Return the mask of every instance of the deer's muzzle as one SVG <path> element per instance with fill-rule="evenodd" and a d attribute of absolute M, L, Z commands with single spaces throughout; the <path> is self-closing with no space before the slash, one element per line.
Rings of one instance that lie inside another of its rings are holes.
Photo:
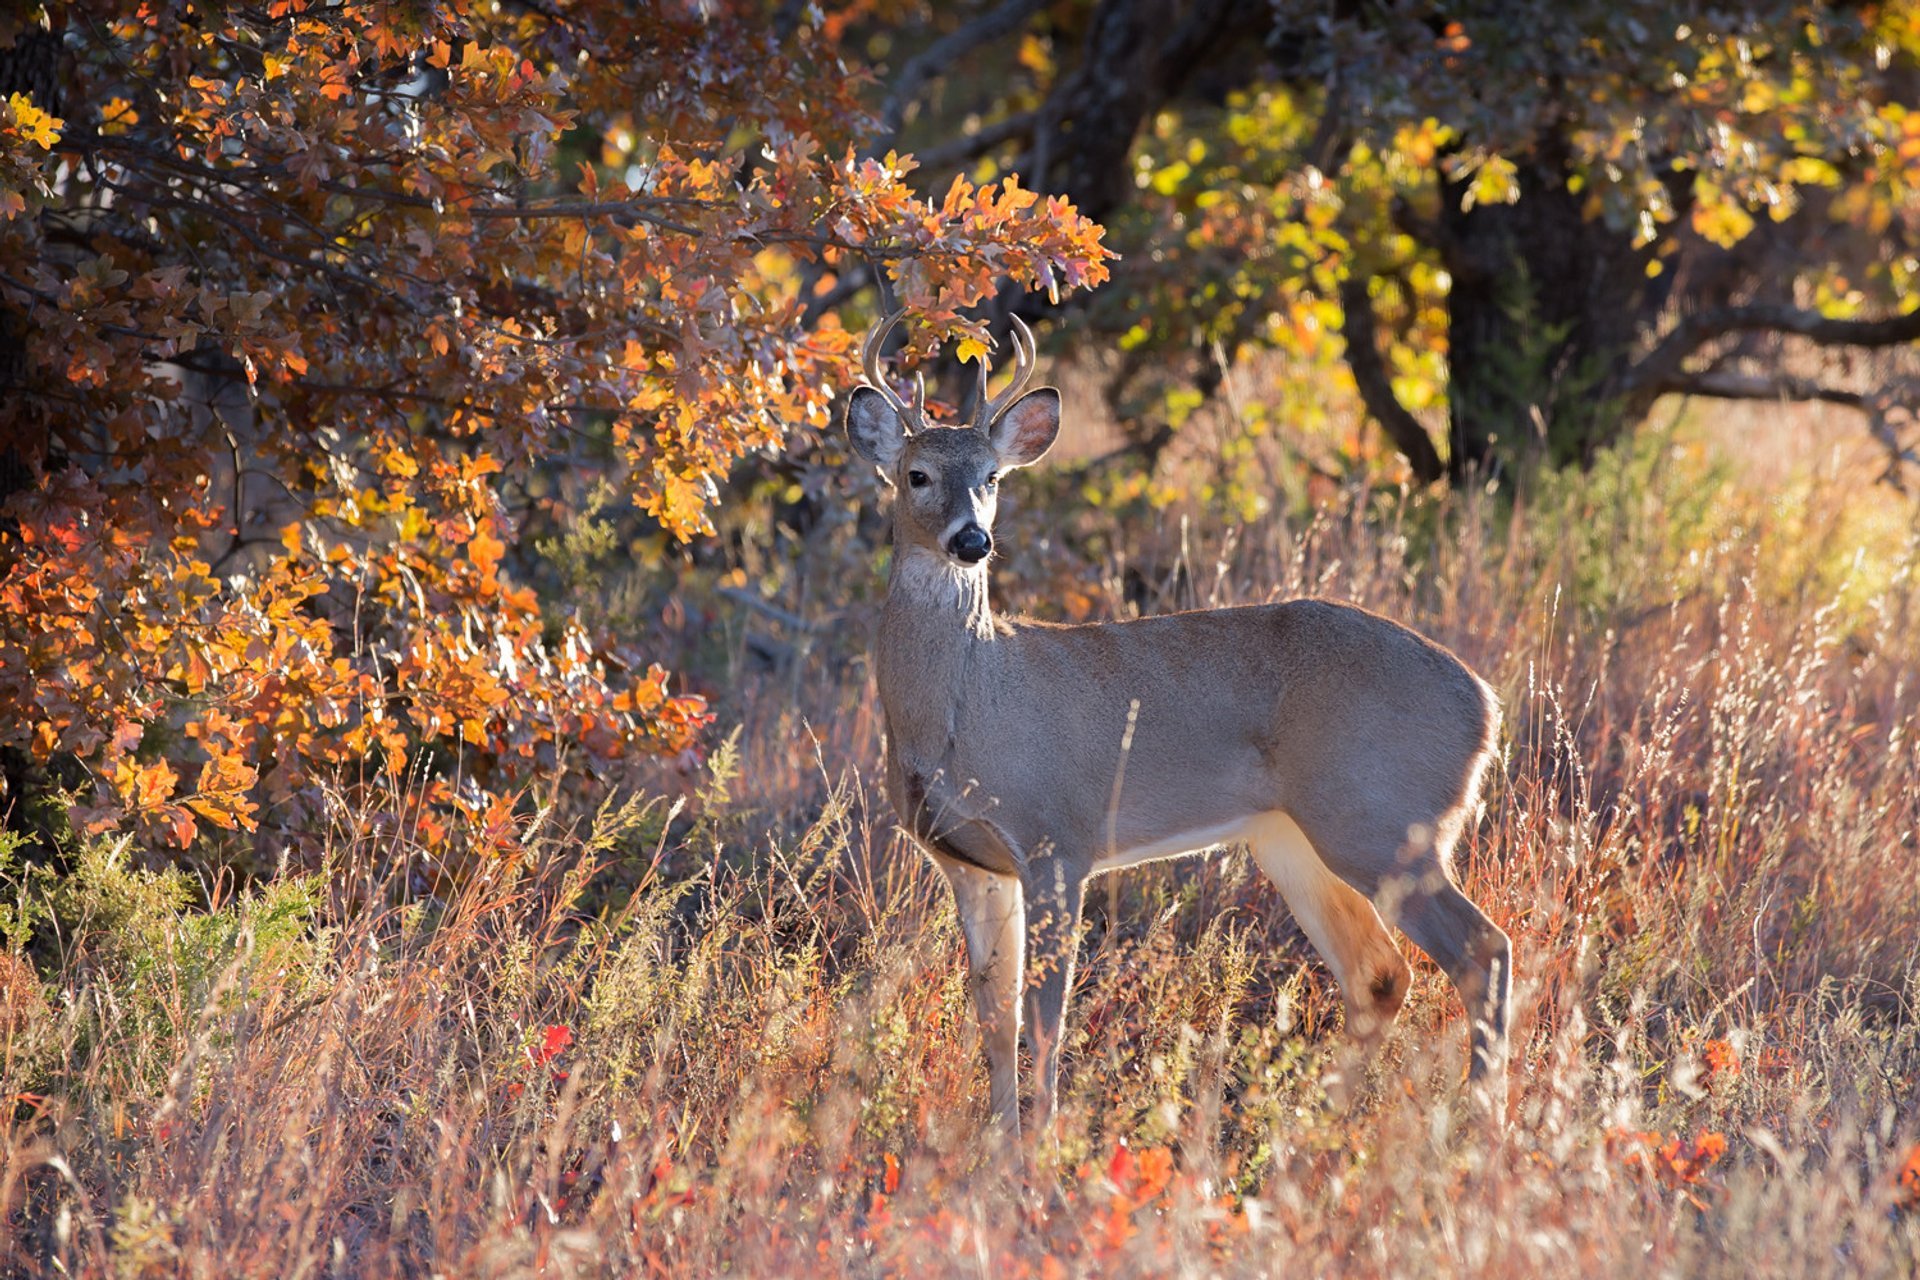
<path fill-rule="evenodd" d="M 990 554 L 992 547 L 991 539 L 986 529 L 975 523 L 969 523 L 956 532 L 948 542 L 948 551 L 957 559 L 969 565 L 979 563 Z"/>

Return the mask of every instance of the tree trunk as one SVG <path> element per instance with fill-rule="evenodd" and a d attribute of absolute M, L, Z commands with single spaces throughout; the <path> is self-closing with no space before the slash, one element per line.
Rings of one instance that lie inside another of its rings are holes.
<path fill-rule="evenodd" d="M 1179 93 L 1213 99 L 1256 77 L 1274 10 L 1262 0 L 1102 0 L 1090 17 L 1078 67 L 1051 90 L 1040 111 L 1033 152 L 1027 157 L 1026 181 L 1033 189 L 1057 192 L 1072 200 L 1082 214 L 1099 221 L 1135 197 L 1134 173 L 1129 160 L 1140 127 L 1162 104 Z"/>
<path fill-rule="evenodd" d="M 1567 167 L 1548 155 L 1521 166 L 1517 202 L 1460 207 L 1465 183 L 1445 182 L 1438 241 L 1453 282 L 1449 299 L 1449 474 L 1455 481 L 1492 474 L 1517 462 L 1584 463 L 1637 419 L 1648 406 L 1627 404 L 1625 379 L 1644 332 L 1665 302 L 1669 276 L 1648 277 L 1649 251 L 1633 247 L 1631 235 L 1582 214 L 1583 198 L 1566 190 Z"/>

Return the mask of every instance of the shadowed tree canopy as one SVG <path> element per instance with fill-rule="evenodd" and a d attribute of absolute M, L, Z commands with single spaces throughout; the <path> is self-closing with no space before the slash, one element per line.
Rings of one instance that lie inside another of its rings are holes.
<path fill-rule="evenodd" d="M 0 39 L 0 322 L 6 334 L 0 444 L 0 811 L 66 787 L 80 829 L 138 828 L 147 843 L 184 847 L 214 828 L 298 843 L 323 833 L 325 790 L 371 776 L 418 777 L 426 822 L 457 822 L 483 844 L 508 829 L 514 788 L 553 774 L 563 754 L 598 762 L 684 747 L 705 716 L 630 639 L 588 633 L 565 601 L 546 607 L 513 573 L 521 531 L 567 472 L 612 476 L 665 535 L 690 538 L 707 529 L 717 481 L 737 458 L 826 424 L 831 396 L 851 379 L 850 341 L 835 312 L 808 305 L 851 260 L 884 269 L 924 343 L 982 330 L 960 314 L 1009 278 L 1059 293 L 1105 277 L 1099 227 L 1015 180 L 949 183 L 930 200 L 907 185 L 912 160 L 870 146 L 876 129 L 832 15 L 749 4 L 181 3 L 103 1 L 10 8 Z"/>
<path fill-rule="evenodd" d="M 1421 481 L 1485 472 L 1528 458 L 1577 463 L 1642 419 L 1662 394 L 1831 401 L 1857 407 L 1897 464 L 1909 456 L 1899 429 L 1912 386 L 1836 376 L 1819 352 L 1909 347 L 1919 338 L 1920 114 L 1920 6 L 1745 3 L 1708 10 L 1666 3 L 1278 5 L 1227 0 L 1108 0 L 1079 4 L 1006 3 L 940 7 L 945 27 L 890 32 L 886 115 L 932 164 L 966 163 L 1066 193 L 1086 215 L 1108 221 L 1123 257 L 1115 287 L 1076 305 L 1123 355 L 1110 395 L 1149 454 L 1167 438 L 1173 421 L 1162 406 L 1170 377 L 1206 395 L 1220 383 L 1219 356 L 1264 345 L 1315 358 L 1335 332 L 1361 400 Z"/>

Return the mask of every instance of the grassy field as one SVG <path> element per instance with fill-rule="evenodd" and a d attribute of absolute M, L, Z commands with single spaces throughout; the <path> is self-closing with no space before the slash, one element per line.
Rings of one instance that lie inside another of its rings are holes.
<path fill-rule="evenodd" d="M 457 871 L 418 839 L 406 791 L 337 808 L 327 866 L 246 888 L 137 870 L 136 852 L 104 843 L 59 883 L 9 862 L 1 913 L 8 1124 L 0 1135 L 0 1196 L 12 1234 L 0 1271 L 108 1276 L 802 1274 L 1039 1276 L 1275 1274 L 1912 1275 L 1920 1260 L 1920 619 L 1908 506 L 1849 486 L 1745 481 L 1701 443 L 1663 439 L 1579 479 L 1547 483 L 1518 508 L 1344 492 L 1315 520 L 1268 515 L 1243 526 L 1147 515 L 1083 538 L 1015 494 L 1000 595 L 1057 616 L 1100 616 L 1316 594 L 1357 602 L 1413 624 L 1460 652 L 1502 694 L 1508 721 L 1485 815 L 1463 843 L 1461 877 L 1516 943 L 1515 1070 L 1497 1127 L 1464 1096 L 1465 1027 L 1449 986 L 1422 956 L 1404 1017 L 1378 1063 L 1353 1061 L 1339 1034 L 1339 993 L 1241 850 L 1121 873 L 1091 893 L 1056 1134 L 1025 1170 L 982 1144 L 986 1086 L 945 882 L 901 841 L 877 781 L 881 732 L 862 653 L 878 580 L 849 527 L 809 550 L 785 623 L 689 593 L 735 740 L 585 814 L 531 798 L 517 858 Z M 851 605 L 831 580 L 860 576 Z"/>

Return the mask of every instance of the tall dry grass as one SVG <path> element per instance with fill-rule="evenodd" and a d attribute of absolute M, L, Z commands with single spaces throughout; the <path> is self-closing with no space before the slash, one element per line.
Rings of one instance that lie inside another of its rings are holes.
<path fill-rule="evenodd" d="M 1700 476 L 1633 475 L 1629 461 L 1509 512 L 1471 501 L 1442 509 L 1354 494 L 1342 515 L 1212 530 L 1168 517 L 1089 543 L 1015 519 L 1006 596 L 1095 615 L 1321 594 L 1359 602 L 1427 630 L 1489 676 L 1508 707 L 1503 767 L 1461 857 L 1463 878 L 1517 946 L 1516 1065 L 1500 1128 L 1462 1096 L 1466 1033 L 1447 983 L 1422 959 L 1402 1024 L 1378 1063 L 1355 1062 L 1338 1036 L 1338 995 L 1243 852 L 1125 872 L 1091 897 L 1056 1137 L 1022 1174 L 982 1143 L 985 1090 L 954 917 L 938 873 L 904 846 L 872 781 L 880 737 L 859 654 L 866 606 L 842 606 L 781 672 L 732 671 L 738 747 L 719 750 L 692 804 L 636 797 L 587 816 L 544 810 L 526 820 L 523 858 L 456 875 L 414 838 L 406 797 L 336 816 L 327 867 L 240 891 L 135 872 L 123 851 L 97 846 L 63 882 L 8 868 L 5 1067 L 12 1111 L 0 1140 L 10 1272 L 110 1275 L 1095 1274 L 1912 1275 L 1920 1252 L 1920 760 L 1912 545 L 1809 572 L 1806 513 L 1692 502 Z"/>

